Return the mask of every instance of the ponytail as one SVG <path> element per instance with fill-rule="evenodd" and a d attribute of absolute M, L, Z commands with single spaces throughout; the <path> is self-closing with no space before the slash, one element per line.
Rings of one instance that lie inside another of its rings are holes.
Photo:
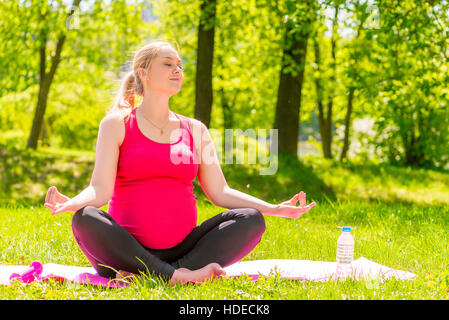
<path fill-rule="evenodd" d="M 115 99 L 110 110 L 107 112 L 108 114 L 118 112 L 123 114 L 127 118 L 134 107 L 135 103 L 136 85 L 135 76 L 133 71 L 128 72 L 122 80 L 121 85 L 115 97 Z"/>

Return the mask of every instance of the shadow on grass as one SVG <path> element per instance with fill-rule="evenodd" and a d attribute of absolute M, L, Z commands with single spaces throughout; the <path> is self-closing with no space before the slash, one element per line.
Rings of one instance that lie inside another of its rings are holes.
<path fill-rule="evenodd" d="M 0 177 L 2 182 L 0 186 L 0 199 L 2 203 L 32 205 L 43 205 L 48 188 L 53 185 L 57 186 L 59 191 L 69 196 L 74 196 L 87 186 L 90 180 L 94 165 L 94 161 L 85 157 L 77 157 L 68 155 L 54 154 L 26 149 L 21 149 L 0 145 Z"/>
<path fill-rule="evenodd" d="M 331 186 L 336 194 L 338 199 L 370 201 L 378 201 L 388 204 L 412 204 L 422 206 L 440 206 L 449 205 L 449 172 L 421 168 L 401 167 L 391 165 L 384 163 L 378 164 L 366 162 L 353 162 L 347 161 L 343 162 L 318 158 L 308 158 L 304 160 L 305 165 L 312 168 L 317 176 Z"/>
<path fill-rule="evenodd" d="M 317 176 L 311 168 L 306 166 L 298 159 L 288 155 L 279 154 L 278 159 L 278 164 L 277 171 L 271 175 L 261 175 L 259 171 L 260 167 L 256 165 L 226 164 L 221 165 L 224 175 L 230 187 L 269 202 L 280 202 L 288 200 L 300 191 L 304 191 L 307 195 L 308 203 L 312 201 L 318 201 L 327 199 L 331 200 L 336 200 L 336 196 L 332 188 Z M 207 199 L 198 183 L 198 179 L 195 179 L 195 193 L 198 194 L 198 199 Z"/>
<path fill-rule="evenodd" d="M 364 200 L 338 200 L 334 202 L 319 203 L 314 212 L 313 219 L 314 223 L 332 224 L 365 225 L 369 226 L 381 224 L 397 228 L 405 228 L 412 232 L 416 229 L 425 228 L 430 225 L 449 226 L 449 207 L 444 205 L 435 205 L 431 206 L 422 204 L 418 204 L 408 201 L 386 202 L 372 199 Z"/>
<path fill-rule="evenodd" d="M 398 167 L 382 164 L 341 162 L 318 158 L 304 158 L 300 159 L 280 154 L 278 158 L 277 171 L 271 175 L 260 175 L 260 164 L 251 165 L 245 164 L 221 164 L 223 172 L 230 187 L 271 203 L 279 203 L 287 200 L 300 191 L 307 192 L 307 202 L 327 203 L 331 204 L 337 201 L 349 201 L 423 207 L 436 207 L 449 204 L 449 174 L 430 170 Z M 58 150 L 52 151 L 30 150 L 0 144 L 0 203 L 32 205 L 43 205 L 46 193 L 50 186 L 55 185 L 64 194 L 72 198 L 83 190 L 89 183 L 94 167 L 95 155 L 84 152 Z M 194 183 L 197 201 L 209 201 L 198 182 L 195 178 Z"/>
<path fill-rule="evenodd" d="M 47 191 L 50 186 L 55 185 L 62 193 L 72 197 L 77 194 L 88 185 L 94 168 L 94 159 L 84 156 L 78 156 L 70 154 L 43 152 L 0 145 L 0 175 L 2 182 L 0 189 L 0 202 L 34 205 L 42 205 Z M 326 199 L 336 200 L 336 196 L 332 189 L 317 177 L 310 168 L 303 165 L 299 160 L 289 156 L 280 155 L 278 159 L 278 169 L 274 175 L 260 175 L 258 166 L 234 164 L 223 164 L 222 167 L 226 180 L 231 187 L 267 201 L 279 202 L 287 200 L 303 189 L 308 195 L 308 201 Z M 209 201 L 198 182 L 198 179 L 194 179 L 195 192 L 198 201 Z"/>

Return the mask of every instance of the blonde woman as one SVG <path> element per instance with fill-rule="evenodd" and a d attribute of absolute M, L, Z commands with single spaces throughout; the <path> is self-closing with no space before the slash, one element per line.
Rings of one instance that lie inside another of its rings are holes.
<path fill-rule="evenodd" d="M 211 137 L 206 126 L 198 120 L 174 113 L 169 107 L 169 98 L 180 91 L 184 76 L 179 55 L 170 43 L 158 41 L 146 45 L 135 53 L 131 72 L 125 77 L 112 109 L 101 121 L 97 141 L 95 166 L 89 186 L 72 199 L 60 193 L 55 186 L 49 187 L 44 204 L 54 213 L 75 212 L 72 222 L 74 236 L 80 248 L 100 275 L 107 277 L 116 277 L 115 269 L 125 274 L 138 274 L 142 272 L 149 272 L 172 283 L 199 282 L 226 274 L 223 268 L 238 261 L 248 254 L 260 241 L 265 229 L 264 215 L 298 218 L 316 204 L 307 205 L 303 191 L 282 204 L 274 205 L 233 189 L 228 186 L 219 164 Z M 216 205 L 229 209 L 197 225 L 197 207 L 192 182 L 197 177 L 206 195 Z M 133 106 L 135 95 L 143 96 L 138 107 Z M 213 151 L 212 158 L 206 158 L 205 148 Z M 108 213 L 98 209 L 108 203 Z M 184 161 L 178 161 L 181 153 Z"/>

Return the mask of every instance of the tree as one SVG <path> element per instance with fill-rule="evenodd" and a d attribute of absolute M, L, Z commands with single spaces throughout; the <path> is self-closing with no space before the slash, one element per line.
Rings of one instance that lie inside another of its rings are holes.
<path fill-rule="evenodd" d="M 378 67 L 377 74 L 383 75 L 379 80 L 379 91 L 375 100 L 378 111 L 376 126 L 378 133 L 378 146 L 385 156 L 391 161 L 399 164 L 423 167 L 444 167 L 449 161 L 449 101 L 446 85 L 449 79 L 448 72 L 448 49 L 449 39 L 447 35 L 447 29 L 449 25 L 448 12 L 449 6 L 446 0 L 423 3 L 419 1 L 408 0 L 406 1 L 379 1 L 381 27 L 376 34 L 377 38 L 376 52 L 372 58 Z"/>
<path fill-rule="evenodd" d="M 355 92 L 358 88 L 362 87 L 360 72 L 361 73 L 360 61 L 366 56 L 367 56 L 365 43 L 361 41 L 360 37 L 365 23 L 368 16 L 367 8 L 368 4 L 366 2 L 362 4 L 359 0 L 357 0 L 354 4 L 353 12 L 356 18 L 358 25 L 354 37 L 350 42 L 348 46 L 349 47 L 348 60 L 346 71 L 348 78 L 347 89 L 348 93 L 347 98 L 347 108 L 344 123 L 344 132 L 343 145 L 340 156 L 340 160 L 346 159 L 350 144 L 350 135 L 352 119 L 354 98 Z"/>
<path fill-rule="evenodd" d="M 325 103 L 324 96 L 325 89 L 322 84 L 322 64 L 323 66 L 320 44 L 320 28 L 316 28 L 317 32 L 313 40 L 316 70 L 315 81 L 317 100 L 318 117 L 322 148 L 323 154 L 325 158 L 332 158 L 333 123 L 333 117 L 334 99 L 336 86 L 337 72 L 336 49 L 337 39 L 338 17 L 340 9 L 341 1 L 339 0 L 334 1 L 334 13 L 332 19 L 332 27 L 330 43 L 330 49 L 331 59 L 329 69 L 327 71 L 329 74 L 328 80 L 327 103 Z M 319 13 L 320 17 L 323 13 Z"/>
<path fill-rule="evenodd" d="M 136 5 L 126 0 L 114 0 L 107 3 L 98 0 L 84 3 L 80 0 L 75 0 L 71 3 L 59 0 L 32 0 L 16 2 L 11 0 L 0 3 L 0 13 L 7 23 L 0 25 L 0 44 L 3 49 L 0 53 L 0 75 L 5 76 L 0 79 L 1 87 L 0 94 L 19 91 L 32 87 L 37 87 L 34 115 L 27 145 L 30 148 L 37 148 L 40 136 L 46 125 L 45 115 L 53 83 L 84 81 L 90 80 L 94 86 L 102 78 L 106 68 L 118 73 L 129 57 L 129 52 L 136 43 L 142 44 L 143 37 L 149 35 L 144 32 L 146 25 L 142 22 L 140 14 L 143 4 L 136 0 Z M 5 30 L 11 28 L 11 32 Z"/>
<path fill-rule="evenodd" d="M 209 126 L 210 122 L 213 99 L 212 76 L 212 71 L 214 55 L 214 46 L 216 11 L 216 0 L 202 0 L 200 11 L 200 19 L 198 29 L 198 37 L 196 79 L 196 83 L 195 118 L 200 120 L 207 126 Z"/>
<path fill-rule="evenodd" d="M 234 0 L 232 1 L 222 1 L 217 8 L 216 40 L 214 50 L 214 90 L 216 98 L 213 105 L 217 107 L 216 115 L 221 108 L 221 117 L 215 117 L 214 124 L 223 126 L 223 136 L 225 136 L 225 130 L 237 126 L 242 129 L 259 127 L 264 128 L 271 128 L 274 105 L 276 91 L 275 86 L 277 79 L 279 63 L 281 44 L 276 37 L 280 25 L 276 19 L 281 20 L 272 13 L 268 4 L 260 2 L 243 2 Z M 223 150 L 225 150 L 225 140 L 223 140 Z"/>
<path fill-rule="evenodd" d="M 316 3 L 312 1 L 299 2 L 289 0 L 285 1 L 284 18 L 285 29 L 284 30 L 284 42 L 282 56 L 280 75 L 275 113 L 274 129 L 278 129 L 279 144 L 278 147 L 280 153 L 289 154 L 297 158 L 301 99 L 301 93 L 306 56 L 308 39 L 312 29 L 312 23 L 315 18 L 315 11 Z"/>
<path fill-rule="evenodd" d="M 66 33 L 61 31 L 57 37 L 54 53 L 51 58 L 50 69 L 51 70 L 47 71 L 47 50 L 50 34 L 50 25 L 47 25 L 39 31 L 39 41 L 40 45 L 39 50 L 40 61 L 39 76 L 39 90 L 34 119 L 33 120 L 31 132 L 27 144 L 27 148 L 31 148 L 36 149 L 40 132 L 41 132 L 43 119 L 47 105 L 48 94 L 57 69 L 61 60 L 61 55 L 64 44 L 66 40 Z M 66 21 L 70 21 L 79 5 L 82 0 L 74 0 L 72 6 L 69 11 Z M 43 3 L 47 4 L 46 10 L 41 11 L 39 19 L 41 20 L 45 20 L 46 11 L 51 9 L 46 2 Z"/>

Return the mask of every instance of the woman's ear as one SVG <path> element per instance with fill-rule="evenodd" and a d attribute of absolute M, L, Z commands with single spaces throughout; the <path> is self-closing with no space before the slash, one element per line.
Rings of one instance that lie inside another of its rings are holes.
<path fill-rule="evenodd" d="M 140 79 L 143 80 L 145 77 L 146 79 L 146 74 L 147 74 L 146 70 L 143 68 L 138 68 L 137 71 L 137 73 Z"/>

